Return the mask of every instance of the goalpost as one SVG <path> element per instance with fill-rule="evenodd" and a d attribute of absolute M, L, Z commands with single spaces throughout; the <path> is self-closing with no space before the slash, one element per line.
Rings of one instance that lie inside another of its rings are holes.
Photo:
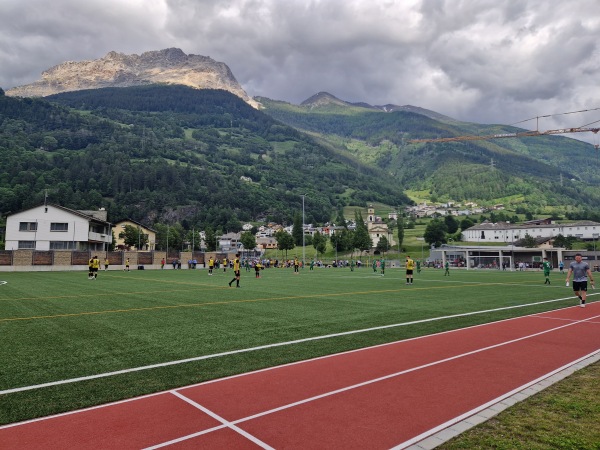
<path fill-rule="evenodd" d="M 487 255 L 478 256 L 473 255 L 469 255 L 469 269 L 481 269 L 504 270 L 511 271 L 515 270 L 513 263 L 513 259 L 511 255 L 502 255 L 502 258 L 498 255 L 493 256 Z"/>

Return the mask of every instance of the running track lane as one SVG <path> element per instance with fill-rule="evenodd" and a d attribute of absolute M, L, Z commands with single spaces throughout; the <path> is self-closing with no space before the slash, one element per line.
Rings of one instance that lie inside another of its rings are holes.
<path fill-rule="evenodd" d="M 270 448 L 333 449 L 381 449 L 409 445 L 416 437 L 423 438 L 441 424 L 450 424 L 490 402 L 497 401 L 560 368 L 600 350 L 600 301 L 585 308 L 575 307 L 397 342 L 259 371 L 66 414 L 0 427 L 0 449 L 168 448 L 173 449 L 201 448 L 222 449 Z"/>

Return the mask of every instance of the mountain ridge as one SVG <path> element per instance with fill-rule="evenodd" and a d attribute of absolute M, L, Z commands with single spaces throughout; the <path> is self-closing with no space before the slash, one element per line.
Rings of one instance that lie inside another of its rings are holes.
<path fill-rule="evenodd" d="M 454 123 L 458 122 L 457 120 L 437 112 L 420 107 L 411 105 L 397 105 L 393 104 L 377 105 L 372 105 L 366 102 L 350 102 L 340 99 L 334 95 L 323 91 L 313 95 L 300 103 L 299 106 L 308 108 L 311 110 L 318 110 L 321 108 L 326 108 L 330 110 L 335 107 L 344 108 L 363 108 L 369 110 L 385 112 L 389 113 L 399 111 L 411 112 L 431 118 L 435 120 Z M 254 97 L 260 102 L 261 97 Z"/>
<path fill-rule="evenodd" d="M 50 68 L 42 73 L 42 79 L 30 84 L 16 87 L 7 90 L 5 95 L 23 97 L 43 97 L 64 92 L 107 87 L 127 87 L 154 84 L 178 84 L 200 89 L 223 89 L 236 95 L 255 108 L 259 107 L 258 103 L 247 94 L 238 82 L 228 66 L 207 56 L 188 54 L 177 48 L 169 48 L 161 50 L 145 52 L 140 55 L 135 54 L 129 55 L 112 51 L 100 59 L 81 61 L 67 61 Z"/>

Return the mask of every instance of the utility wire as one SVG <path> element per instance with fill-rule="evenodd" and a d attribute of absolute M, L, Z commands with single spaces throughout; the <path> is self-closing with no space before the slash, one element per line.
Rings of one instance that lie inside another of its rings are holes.
<path fill-rule="evenodd" d="M 600 110 L 600 107 L 596 108 L 588 109 L 583 110 L 560 113 L 546 115 L 538 116 L 527 119 L 511 124 L 509 125 L 511 126 L 530 121 L 531 120 L 542 118 L 546 118 L 555 116 L 566 115 L 585 112 L 595 111 Z M 596 122 L 591 122 L 594 123 Z"/>

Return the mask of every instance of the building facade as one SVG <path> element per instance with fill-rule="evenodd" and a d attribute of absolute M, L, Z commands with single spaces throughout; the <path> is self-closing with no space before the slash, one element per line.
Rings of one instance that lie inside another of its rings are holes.
<path fill-rule="evenodd" d="M 140 231 L 138 232 L 146 237 L 146 244 L 139 246 L 143 248 L 138 248 L 138 245 L 132 247 L 135 249 L 145 251 L 154 251 L 156 246 L 156 231 L 131 219 L 127 219 L 119 222 L 113 226 L 112 231 L 114 235 L 117 248 L 122 249 L 126 247 L 124 239 L 118 236 L 125 230 L 126 225 L 132 226 Z"/>
<path fill-rule="evenodd" d="M 12 214 L 7 217 L 5 246 L 6 250 L 78 250 L 105 251 L 112 242 L 111 224 L 101 217 L 106 217 L 106 211 L 102 210 L 91 216 L 90 211 L 79 211 L 52 204 L 45 204 Z"/>
<path fill-rule="evenodd" d="M 526 224 L 514 224 L 507 222 L 500 222 L 496 223 L 486 222 L 476 225 L 462 232 L 462 240 L 469 242 L 514 242 L 524 238 L 527 234 L 534 238 L 553 238 L 559 235 L 566 237 L 576 237 L 582 240 L 597 240 L 600 236 L 600 223 L 589 221 L 580 221 L 580 222 L 565 224 L 548 223 Z"/>
<path fill-rule="evenodd" d="M 372 205 L 369 205 L 367 212 L 367 226 L 368 232 L 373 244 L 373 247 L 377 247 L 379 242 L 382 237 L 386 238 L 390 247 L 396 244 L 393 237 L 388 228 L 388 225 L 379 217 L 375 215 L 375 210 Z"/>

